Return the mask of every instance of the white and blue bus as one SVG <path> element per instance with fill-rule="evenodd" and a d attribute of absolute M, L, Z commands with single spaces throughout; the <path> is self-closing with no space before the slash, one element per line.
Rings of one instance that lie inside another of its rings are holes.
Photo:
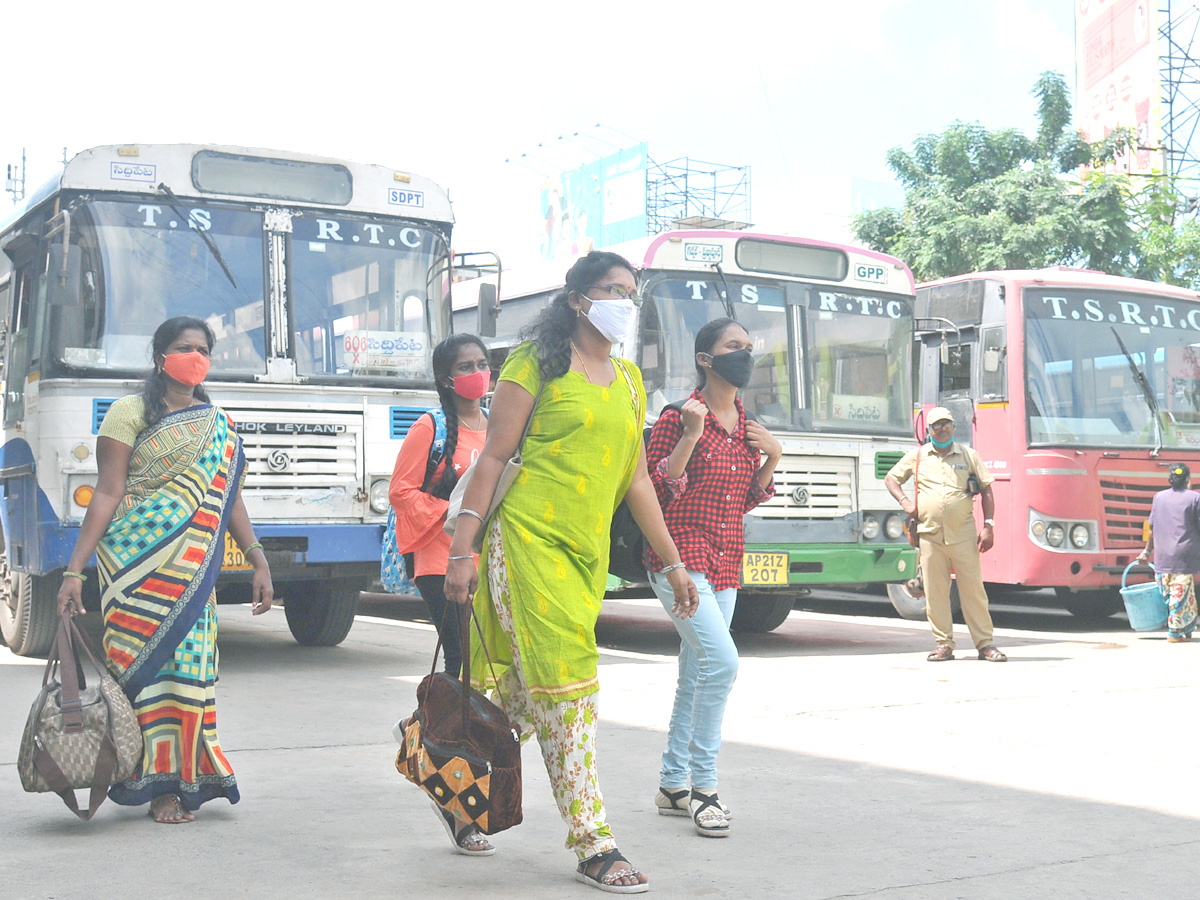
<path fill-rule="evenodd" d="M 613 247 L 637 268 L 643 298 L 633 345 L 613 349 L 640 365 L 648 395 L 648 426 L 665 404 L 687 397 L 696 383 L 693 338 L 706 321 L 728 315 L 743 324 L 754 344 L 755 371 L 741 396 L 747 408 L 780 439 L 785 452 L 775 471 L 777 495 L 745 516 L 746 550 L 735 627 L 745 631 L 770 631 L 783 622 L 801 590 L 814 585 L 863 585 L 901 582 L 915 574 L 916 556 L 903 534 L 903 515 L 882 484 L 886 473 L 912 445 L 912 352 L 914 285 L 912 274 L 901 260 L 856 247 L 775 234 L 720 230 L 679 230 Z M 487 301 L 479 305 L 496 321 L 494 364 L 562 285 L 571 259 L 525 271 L 505 271 L 498 316 Z M 611 571 L 628 582 L 641 566 L 638 540 L 614 533 Z M 476 309 L 470 282 L 456 290 L 455 315 L 460 330 L 471 329 Z"/>
<path fill-rule="evenodd" d="M 446 192 L 429 180 L 409 172 L 299 154 L 227 146 L 131 145 L 96 147 L 74 156 L 53 180 L 29 196 L 0 227 L 0 307 L 3 311 L 0 467 L 0 524 L 2 528 L 0 631 L 16 654 L 43 654 L 55 634 L 55 593 L 96 481 L 96 434 L 107 407 L 116 398 L 136 390 L 150 366 L 150 338 L 159 323 L 175 315 L 206 319 L 217 336 L 207 386 L 216 403 L 228 410 L 244 440 L 248 466 L 243 497 L 270 563 L 292 632 L 302 644 L 335 644 L 346 637 L 359 594 L 377 579 L 388 482 L 400 440 L 418 414 L 433 404 L 431 348 L 450 332 L 451 208 Z M 219 597 L 224 603 L 244 599 L 248 569 L 235 544 L 227 543 Z"/>

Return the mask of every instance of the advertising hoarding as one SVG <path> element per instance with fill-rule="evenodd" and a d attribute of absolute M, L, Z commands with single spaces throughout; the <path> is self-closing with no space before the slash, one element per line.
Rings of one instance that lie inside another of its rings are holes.
<path fill-rule="evenodd" d="M 1122 170 L 1139 174 L 1163 171 L 1161 100 L 1158 49 L 1158 19 L 1157 0 L 1076 0 L 1077 78 L 1076 120 L 1087 141 L 1100 140 L 1120 126 L 1137 129 L 1137 148 L 1119 163 Z"/>
<path fill-rule="evenodd" d="M 541 205 L 544 228 L 540 244 L 540 259 L 549 260 L 585 253 L 589 250 L 643 237 L 647 235 L 646 178 L 648 159 L 647 143 L 642 143 L 587 163 L 574 170 L 564 171 L 545 179 L 541 193 Z"/>

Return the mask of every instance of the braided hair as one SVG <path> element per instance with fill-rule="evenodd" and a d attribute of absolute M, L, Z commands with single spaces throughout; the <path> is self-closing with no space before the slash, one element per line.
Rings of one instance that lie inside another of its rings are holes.
<path fill-rule="evenodd" d="M 165 356 L 172 344 L 184 330 L 199 330 L 205 335 L 210 354 L 216 342 L 215 333 L 204 320 L 189 316 L 177 316 L 164 321 L 156 330 L 152 339 L 152 357 L 155 366 L 143 382 L 140 392 L 144 405 L 144 420 L 148 427 L 157 424 L 168 411 L 166 397 L 168 377 L 157 361 L 160 356 Z M 205 403 L 211 402 L 208 394 L 200 384 L 192 390 L 195 397 Z"/>
<path fill-rule="evenodd" d="M 636 277 L 636 271 L 626 259 L 618 254 L 606 251 L 591 251 L 575 262 L 566 274 L 564 288 L 552 298 L 551 302 L 521 334 L 521 340 L 532 340 L 536 348 L 543 380 L 550 380 L 563 376 L 570 368 L 571 360 L 570 342 L 578 313 L 569 306 L 568 298 L 571 291 L 583 294 L 594 286 L 614 268 L 624 268 Z"/>
<path fill-rule="evenodd" d="M 448 499 L 459 478 L 452 463 L 458 440 L 459 422 L 453 384 L 445 385 L 445 380 L 452 377 L 451 372 L 463 345 L 476 345 L 486 356 L 487 350 L 482 340 L 474 334 L 458 333 L 449 336 L 435 347 L 432 354 L 432 366 L 435 385 L 446 421 L 446 441 L 441 459 L 429 459 L 421 490 L 441 499 Z M 443 459 L 448 461 L 438 482 L 431 485 L 433 474 L 437 466 Z"/>

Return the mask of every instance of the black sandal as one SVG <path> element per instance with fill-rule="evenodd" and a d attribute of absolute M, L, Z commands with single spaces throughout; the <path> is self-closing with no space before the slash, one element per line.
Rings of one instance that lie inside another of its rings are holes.
<path fill-rule="evenodd" d="M 471 857 L 486 857 L 494 854 L 497 850 L 487 839 L 485 835 L 473 823 L 456 830 L 458 822 L 454 815 L 431 801 L 433 807 L 454 845 L 455 852 Z"/>
<path fill-rule="evenodd" d="M 576 880 L 603 891 L 614 893 L 639 893 L 648 891 L 648 882 L 639 882 L 632 884 L 616 884 L 618 879 L 630 877 L 639 878 L 642 873 L 630 865 L 623 869 L 610 871 L 617 862 L 630 863 L 616 848 L 580 861 L 575 874 Z M 600 867 L 594 875 L 588 874 L 587 869 L 599 863 Z"/>

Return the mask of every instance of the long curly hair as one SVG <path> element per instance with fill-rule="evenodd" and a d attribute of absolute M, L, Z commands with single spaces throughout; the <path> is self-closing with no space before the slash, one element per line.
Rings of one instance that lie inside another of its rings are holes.
<path fill-rule="evenodd" d="M 487 356 L 487 348 L 478 336 L 468 333 L 456 333 L 441 341 L 434 349 L 432 355 L 432 369 L 441 407 L 445 415 L 447 435 L 442 459 L 452 461 L 456 449 L 459 431 L 459 421 L 453 384 L 445 385 L 445 380 L 451 377 L 451 371 L 463 346 L 474 344 Z M 448 499 L 459 478 L 452 464 L 446 464 L 442 475 L 436 484 L 429 484 L 439 461 L 430 460 L 422 486 L 422 490 L 441 499 Z"/>
<path fill-rule="evenodd" d="M 166 355 L 168 349 L 183 331 L 193 329 L 204 333 L 210 354 L 216 342 L 214 331 L 203 319 L 187 316 L 177 316 L 164 321 L 156 330 L 152 339 L 152 358 L 155 366 L 143 382 L 140 393 L 144 403 L 144 414 L 146 425 L 151 426 L 159 422 L 168 411 L 166 399 L 168 377 L 158 363 L 158 357 Z M 203 402 L 212 402 L 202 385 L 196 385 L 193 392 L 194 396 Z"/>
<path fill-rule="evenodd" d="M 625 268 L 636 278 L 637 272 L 627 260 L 618 254 L 606 251 L 591 251 L 576 261 L 566 273 L 564 288 L 552 298 L 551 302 L 521 334 L 521 339 L 533 341 L 537 351 L 542 379 L 548 381 L 562 376 L 570 369 L 571 361 L 570 339 L 576 324 L 577 313 L 567 303 L 571 291 L 583 294 L 594 286 L 614 268 Z"/>

